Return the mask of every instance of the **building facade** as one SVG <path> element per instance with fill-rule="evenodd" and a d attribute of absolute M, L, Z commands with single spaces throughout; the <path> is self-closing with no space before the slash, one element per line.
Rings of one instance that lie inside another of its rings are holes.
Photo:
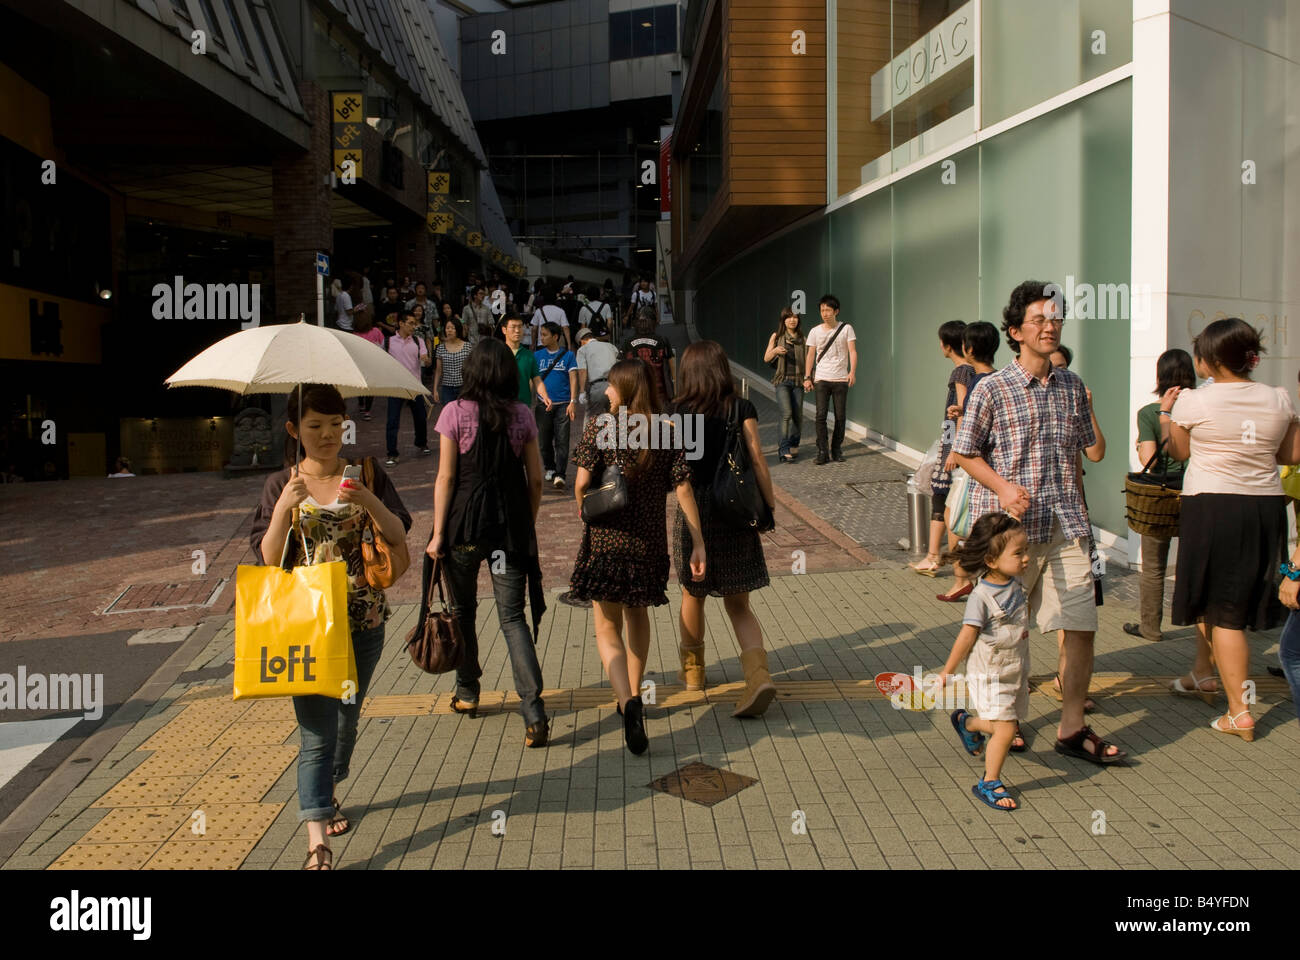
<path fill-rule="evenodd" d="M 947 320 L 999 322 L 1009 291 L 1021 280 L 1035 277 L 1062 285 L 1069 313 L 1062 340 L 1075 351 L 1074 368 L 1089 385 L 1110 452 L 1102 463 L 1088 465 L 1089 504 L 1102 544 L 1133 558 L 1124 516 L 1123 477 L 1135 464 L 1136 410 L 1153 399 L 1156 358 L 1220 316 L 1240 316 L 1264 330 L 1268 349 L 1257 376 L 1294 390 L 1298 353 L 1289 343 L 1288 322 L 1300 309 L 1300 16 L 1299 0 L 1251 0 L 1226 5 L 1205 0 L 932 0 L 713 0 L 703 4 L 673 146 L 674 277 L 699 335 L 721 341 L 739 367 L 756 372 L 782 307 L 799 300 L 813 324 L 820 294 L 834 292 L 856 330 L 861 368 L 847 402 L 851 424 L 918 456 L 938 434 L 948 365 L 939 354 L 936 329 Z M 1004 345 L 997 366 L 1013 359 Z"/>

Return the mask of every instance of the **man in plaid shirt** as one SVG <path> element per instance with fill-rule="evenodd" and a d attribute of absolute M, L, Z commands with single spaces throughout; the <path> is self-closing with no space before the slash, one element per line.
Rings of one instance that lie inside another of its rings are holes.
<path fill-rule="evenodd" d="M 960 466 L 975 480 L 971 509 L 975 517 L 1000 509 L 1022 520 L 1029 543 L 1029 566 L 1023 578 L 1030 611 L 1043 633 L 1063 632 L 1059 665 L 1063 699 L 1056 751 L 1102 764 L 1120 761 L 1126 754 L 1095 735 L 1084 723 L 1084 703 L 1092 673 L 1094 636 L 1098 625 L 1089 552 L 1089 525 L 1081 490 L 1078 452 L 1096 443 L 1083 381 L 1067 369 L 1054 369 L 1049 356 L 1059 347 L 1065 309 L 1059 286 L 1028 280 L 1015 288 L 1003 313 L 1002 329 L 1018 358 L 974 387 L 952 449 Z"/>

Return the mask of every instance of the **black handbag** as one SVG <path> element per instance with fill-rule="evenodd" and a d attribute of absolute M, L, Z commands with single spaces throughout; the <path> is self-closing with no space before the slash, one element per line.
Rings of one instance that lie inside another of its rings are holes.
<path fill-rule="evenodd" d="M 713 505 L 723 519 L 731 525 L 756 529 L 766 526 L 770 518 L 770 513 L 759 489 L 738 417 L 739 400 L 733 397 L 728 414 L 722 455 L 719 459 L 711 490 Z"/>
<path fill-rule="evenodd" d="M 581 508 L 581 519 L 586 523 L 598 526 L 615 518 L 624 510 L 628 502 L 628 493 L 626 480 L 621 467 L 617 462 L 606 467 L 602 475 L 600 485 L 584 495 Z"/>

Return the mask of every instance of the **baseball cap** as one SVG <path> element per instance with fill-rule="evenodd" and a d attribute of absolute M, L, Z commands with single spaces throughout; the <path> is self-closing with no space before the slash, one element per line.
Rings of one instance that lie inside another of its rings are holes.
<path fill-rule="evenodd" d="M 593 336 L 592 331 L 586 327 L 580 328 L 577 333 L 577 338 L 580 343 L 583 340 Z"/>

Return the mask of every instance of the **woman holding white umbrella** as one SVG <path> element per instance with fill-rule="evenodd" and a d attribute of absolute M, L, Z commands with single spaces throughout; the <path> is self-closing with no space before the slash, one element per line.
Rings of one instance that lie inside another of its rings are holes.
<path fill-rule="evenodd" d="M 323 696 L 297 696 L 292 699 L 301 731 L 301 748 L 298 760 L 299 820 L 307 825 L 309 853 L 306 869 L 332 869 L 332 855 L 326 839 L 345 833 L 351 827 L 334 795 L 335 784 L 347 777 L 361 707 L 382 648 L 389 607 L 383 591 L 367 581 L 361 538 L 368 525 L 394 549 L 403 550 L 412 519 L 382 467 L 372 461 L 371 486 L 343 474 L 350 462 L 341 457 L 347 395 L 389 395 L 411 397 L 427 393 L 417 379 L 375 345 L 350 334 L 300 323 L 258 328 L 234 334 L 200 354 L 168 380 L 169 386 L 204 385 L 250 393 L 289 391 L 286 456 L 291 465 L 267 478 L 249 538 L 253 551 L 263 564 L 289 566 L 341 560 L 346 564 L 348 618 L 357 674 L 357 691 L 346 701 Z"/>

